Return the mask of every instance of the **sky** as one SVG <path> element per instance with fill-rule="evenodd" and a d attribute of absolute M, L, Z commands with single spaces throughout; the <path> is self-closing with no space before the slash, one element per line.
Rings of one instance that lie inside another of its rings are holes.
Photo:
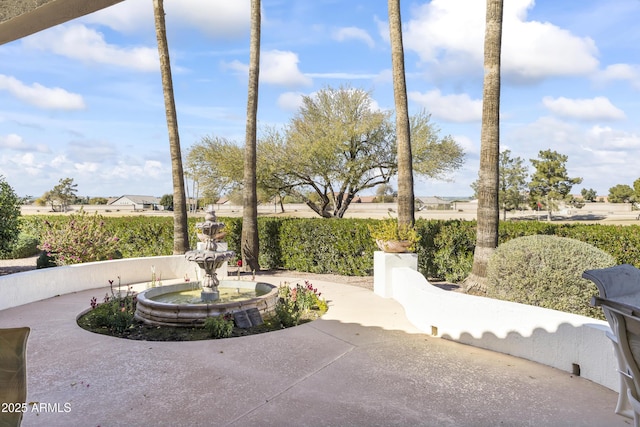
<path fill-rule="evenodd" d="M 151 0 L 127 0 L 109 8 L 0 46 L 0 173 L 20 196 L 40 196 L 64 178 L 73 178 L 80 196 L 160 195 L 172 193 L 170 155 Z M 530 159 L 536 159 L 540 150 L 552 149 L 567 156 L 568 176 L 584 178 L 571 192 L 578 195 L 583 187 L 604 195 L 616 184 L 632 185 L 640 175 L 640 35 L 640 0 L 505 0 L 503 22 L 500 150 L 508 149 L 534 172 Z M 302 98 L 326 87 L 350 86 L 368 90 L 379 109 L 394 110 L 386 1 L 380 0 L 263 0 L 258 125 L 284 127 L 300 107 Z M 401 7 L 410 114 L 426 109 L 443 136 L 451 135 L 465 150 L 465 165 L 443 182 L 416 177 L 416 196 L 470 196 L 479 165 L 482 95 L 485 0 L 403 1 Z M 164 0 L 182 155 L 205 136 L 219 136 L 244 144 L 249 54 L 250 0 Z"/>

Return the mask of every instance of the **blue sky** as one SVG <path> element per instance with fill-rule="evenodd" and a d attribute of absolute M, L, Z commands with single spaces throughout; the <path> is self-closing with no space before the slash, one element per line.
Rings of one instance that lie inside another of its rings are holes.
<path fill-rule="evenodd" d="M 78 194 L 92 197 L 128 194 L 162 195 L 171 192 L 170 160 L 151 0 L 127 0 L 120 4 L 0 47 L 0 172 L 19 195 L 41 196 L 62 178 L 71 177 L 78 185 Z M 501 147 L 528 161 L 541 150 L 552 149 L 568 156 L 568 175 L 585 179 L 572 192 L 591 187 L 604 196 L 614 184 L 632 184 L 640 175 L 640 26 L 640 0 L 592 0 L 570 1 L 544 0 L 505 0 L 502 64 Z M 258 118 L 261 126 L 284 126 L 294 114 L 302 97 L 328 86 L 349 85 L 369 90 L 380 109 L 394 108 L 385 0 L 262 0 L 262 61 Z M 484 1 L 477 0 L 402 1 L 405 54 L 410 111 L 428 110 L 443 134 L 451 134 L 466 150 L 466 164 L 446 182 L 417 178 L 416 195 L 471 196 L 470 183 L 476 179 L 479 161 L 483 66 Z M 222 136 L 243 143 L 246 111 L 250 0 L 164 0 L 181 142 L 183 152 L 206 135 Z"/>

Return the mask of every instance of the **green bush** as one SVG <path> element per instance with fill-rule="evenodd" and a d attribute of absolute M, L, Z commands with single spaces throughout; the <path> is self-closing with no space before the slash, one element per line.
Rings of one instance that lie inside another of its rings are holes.
<path fill-rule="evenodd" d="M 112 290 L 112 296 L 105 296 L 105 301 L 98 305 L 95 296 L 91 301 L 92 310 L 86 314 L 87 318 L 86 320 L 91 326 L 103 329 L 109 333 L 121 334 L 130 328 L 134 322 L 134 316 L 137 302 L 135 293 L 128 291 L 126 295 L 115 295 Z"/>
<path fill-rule="evenodd" d="M 601 309 L 589 306 L 591 297 L 598 294 L 596 286 L 591 282 L 580 277 L 585 270 L 610 267 L 616 264 L 614 257 L 591 245 L 574 239 L 544 235 L 535 235 L 517 238 L 499 246 L 489 260 L 488 269 L 488 285 L 487 296 L 500 299 L 553 309 L 603 319 Z"/>
<path fill-rule="evenodd" d="M 5 257 L 11 252 L 12 248 L 18 237 L 19 233 L 20 200 L 10 185 L 6 181 L 0 174 L 0 256 Z"/>
<path fill-rule="evenodd" d="M 207 317 L 204 323 L 204 328 L 208 332 L 210 337 L 216 339 L 229 338 L 232 334 L 234 326 L 234 321 L 224 315 L 218 315 L 220 316 Z"/>
<path fill-rule="evenodd" d="M 458 282 L 464 280 L 471 271 L 473 260 L 473 251 L 475 247 L 475 241 L 476 227 L 475 222 L 465 221 L 446 221 L 441 230 L 434 238 L 434 242 L 435 250 L 433 256 L 433 263 L 436 268 L 435 277 L 444 277 L 447 281 L 454 282 Z"/>
<path fill-rule="evenodd" d="M 295 270 L 319 273 L 330 273 L 354 276 L 371 274 L 373 270 L 373 252 L 377 249 L 367 226 L 374 225 L 381 220 L 370 219 L 274 218 L 259 217 L 258 225 L 260 247 L 259 260 L 262 268 Z M 416 228 L 419 240 L 416 246 L 419 271 L 427 277 L 459 282 L 470 273 L 475 245 L 476 222 L 460 220 L 431 220 L 417 219 Z M 549 223 L 545 221 L 506 221 L 499 224 L 499 243 L 503 244 L 515 238 L 531 235 L 555 235 L 572 238 L 591 244 L 614 256 L 617 264 L 628 263 L 640 268 L 640 226 L 635 225 L 623 226 Z M 119 250 L 125 258 L 144 256 L 170 255 L 173 251 L 173 217 L 136 217 L 103 217 L 106 231 L 119 237 Z M 20 217 L 20 231 L 40 239 L 46 227 L 45 221 L 61 228 L 71 220 L 68 216 L 34 216 Z M 225 223 L 226 238 L 229 248 L 240 255 L 242 218 L 223 218 L 218 219 Z M 203 222 L 202 218 L 189 217 L 190 247 L 195 248 L 195 222 Z"/>
<path fill-rule="evenodd" d="M 359 276 L 372 274 L 373 266 L 373 252 L 375 248 L 375 244 L 370 235 L 367 226 L 367 220 L 342 219 L 299 219 L 283 222 L 280 232 L 280 248 L 282 259 L 282 268 L 317 273 L 328 273 Z"/>
<path fill-rule="evenodd" d="M 38 247 L 39 243 L 38 238 L 28 234 L 21 232 L 18 236 L 17 240 L 13 246 L 10 253 L 10 258 L 15 259 L 30 257 L 39 253 L 40 251 Z"/>

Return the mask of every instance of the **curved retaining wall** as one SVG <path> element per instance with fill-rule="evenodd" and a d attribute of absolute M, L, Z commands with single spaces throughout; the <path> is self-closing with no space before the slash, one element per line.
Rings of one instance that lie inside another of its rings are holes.
<path fill-rule="evenodd" d="M 521 304 L 470 295 L 441 289 L 430 284 L 424 276 L 417 271 L 417 258 L 415 254 L 387 254 L 378 251 L 374 255 L 374 291 L 380 296 L 397 300 L 404 307 L 405 313 L 410 322 L 425 333 L 462 343 L 520 357 L 576 374 L 618 392 L 620 381 L 613 346 L 606 334 L 610 329 L 606 322 L 583 316 Z"/>
<path fill-rule="evenodd" d="M 29 271 L 0 277 L 0 310 L 9 308 L 45 299 L 64 294 L 109 286 L 109 280 L 113 280 L 117 284 L 119 275 L 121 285 L 126 285 L 151 281 L 152 266 L 155 270 L 156 277 L 165 280 L 182 278 L 186 275 L 197 280 L 200 274 L 198 266 L 193 263 L 186 261 L 184 255 L 132 258 L 88 263 Z M 217 271 L 220 277 L 225 277 L 227 273 L 226 265 Z"/>

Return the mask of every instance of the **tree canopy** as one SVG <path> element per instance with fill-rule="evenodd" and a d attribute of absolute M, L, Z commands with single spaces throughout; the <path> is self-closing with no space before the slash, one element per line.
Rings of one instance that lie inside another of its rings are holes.
<path fill-rule="evenodd" d="M 55 185 L 53 189 L 45 192 L 36 202 L 37 204 L 42 205 L 50 204 L 53 211 L 56 211 L 56 202 L 59 207 L 61 212 L 66 212 L 68 206 L 76 201 L 77 185 L 73 182 L 73 178 L 65 178 L 59 180 L 59 184 Z"/>
<path fill-rule="evenodd" d="M 334 88 L 328 87 L 310 96 L 303 97 L 303 104 L 284 130 L 265 128 L 258 139 L 257 174 L 258 188 L 271 197 L 288 195 L 303 201 L 321 217 L 342 217 L 360 191 L 388 183 L 398 170 L 394 127 L 390 112 L 377 109 L 368 91 L 346 87 Z M 430 121 L 430 115 L 422 112 L 411 117 L 411 135 L 414 171 L 429 178 L 444 179 L 463 164 L 464 152 L 451 136 L 439 137 L 439 130 Z M 221 192 L 242 185 L 242 149 L 229 141 L 209 137 L 193 146 L 187 158 L 187 164 L 198 168 L 202 176 L 208 176 L 217 181 Z"/>
<path fill-rule="evenodd" d="M 610 188 L 608 198 L 609 202 L 614 203 L 626 203 L 635 201 L 635 193 L 633 188 L 628 185 L 624 184 L 619 184 Z"/>
<path fill-rule="evenodd" d="M 551 150 L 539 151 L 538 159 L 530 159 L 536 170 L 529 185 L 530 193 L 530 202 L 538 204 L 542 204 L 547 211 L 550 222 L 552 211 L 557 208 L 557 202 L 563 200 L 567 200 L 571 197 L 570 192 L 573 186 L 582 182 L 582 178 L 570 178 L 566 169 L 567 156 Z"/>

